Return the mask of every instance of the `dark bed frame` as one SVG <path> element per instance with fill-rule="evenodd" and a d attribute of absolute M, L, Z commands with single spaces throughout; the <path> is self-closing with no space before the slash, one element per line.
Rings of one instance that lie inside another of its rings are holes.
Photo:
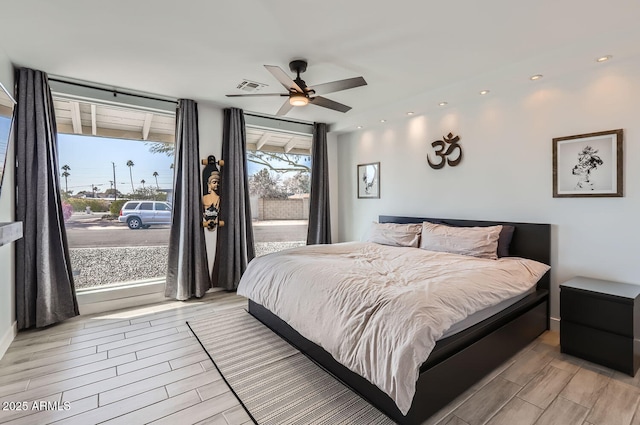
<path fill-rule="evenodd" d="M 549 294 L 550 276 L 548 271 L 538 282 L 536 291 L 506 309 L 463 331 L 438 341 L 433 351 L 421 367 L 412 406 L 406 416 L 402 415 L 393 400 L 376 386 L 339 363 L 325 350 L 302 336 L 284 321 L 261 305 L 249 300 L 249 312 L 259 320 L 358 393 L 399 424 L 419 424 L 431 416 L 548 329 L 549 317 Z M 420 223 L 424 221 L 463 227 L 505 224 L 513 225 L 515 229 L 508 255 L 532 259 L 550 265 L 550 224 L 539 224 L 386 216 L 379 216 L 379 223 Z"/>

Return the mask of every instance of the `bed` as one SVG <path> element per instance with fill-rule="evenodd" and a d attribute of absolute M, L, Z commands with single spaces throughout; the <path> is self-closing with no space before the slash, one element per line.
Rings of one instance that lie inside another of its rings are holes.
<path fill-rule="evenodd" d="M 254 299 L 249 299 L 249 312 L 259 320 L 341 380 L 398 423 L 405 424 L 416 424 L 421 423 L 533 340 L 548 328 L 549 314 L 549 272 L 545 272 L 530 291 L 514 302 L 472 326 L 450 336 L 439 339 L 424 362 L 419 367 L 419 374 L 415 384 L 415 394 L 409 409 L 404 408 L 405 414 L 398 408 L 396 401 L 380 388 L 335 360 L 334 356 L 317 344 L 302 336 L 300 332 Z M 459 227 L 491 226 L 508 224 L 515 228 L 509 251 L 509 256 L 527 258 L 545 264 L 550 263 L 550 225 L 544 224 L 514 223 L 387 216 L 379 216 L 379 223 L 421 223 L 425 221 Z"/>

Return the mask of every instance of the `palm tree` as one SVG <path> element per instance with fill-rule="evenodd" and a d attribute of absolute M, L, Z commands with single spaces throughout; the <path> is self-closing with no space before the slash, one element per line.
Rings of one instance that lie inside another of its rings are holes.
<path fill-rule="evenodd" d="M 157 171 L 154 171 L 153 176 L 155 177 L 157 189 L 159 189 L 158 181 L 158 177 L 159 175 Z"/>
<path fill-rule="evenodd" d="M 66 171 L 64 171 L 61 175 L 65 180 L 65 192 L 68 193 L 68 186 L 67 179 L 70 175 L 71 174 Z"/>
<path fill-rule="evenodd" d="M 144 186 L 146 182 L 143 178 L 141 181 L 141 183 L 144 191 L 145 186 L 144 188 Z"/>
<path fill-rule="evenodd" d="M 68 172 L 71 168 L 67 165 L 66 164 L 61 167 L 63 171 L 64 172 L 60 175 L 65 178 L 65 192 L 68 193 L 68 184 L 67 179 L 70 175 L 70 173 Z"/>
<path fill-rule="evenodd" d="M 128 160 L 126 164 L 129 168 L 130 172 L 130 178 L 132 190 L 132 193 L 135 192 L 132 176 L 132 167 L 135 165 L 132 160 Z"/>

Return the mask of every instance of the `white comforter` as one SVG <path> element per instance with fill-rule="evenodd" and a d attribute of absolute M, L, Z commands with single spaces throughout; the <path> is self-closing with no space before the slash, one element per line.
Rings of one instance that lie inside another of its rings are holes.
<path fill-rule="evenodd" d="M 491 260 L 412 248 L 391 247 L 372 243 L 351 242 L 331 245 L 316 245 L 292 249 L 258 258 L 251 261 L 239 284 L 238 293 L 262 305 L 288 323 L 302 335 L 325 349 L 339 362 L 376 385 L 393 399 L 402 413 L 406 414 L 411 406 L 420 365 L 427 359 L 436 342 L 451 325 L 480 310 L 532 288 L 549 267 L 535 261 L 517 258 Z"/>

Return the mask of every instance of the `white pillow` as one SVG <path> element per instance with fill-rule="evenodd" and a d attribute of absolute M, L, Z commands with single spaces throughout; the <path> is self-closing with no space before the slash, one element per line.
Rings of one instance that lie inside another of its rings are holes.
<path fill-rule="evenodd" d="M 499 236 L 502 229 L 502 225 L 483 227 L 455 227 L 427 222 L 423 222 L 422 229 L 420 248 L 427 250 L 452 253 L 490 259 L 497 259 L 497 249 Z"/>
<path fill-rule="evenodd" d="M 408 224 L 386 223 L 379 223 L 373 222 L 370 229 L 367 239 L 367 241 L 385 245 L 405 247 L 419 247 L 420 233 L 422 228 L 422 224 Z"/>

